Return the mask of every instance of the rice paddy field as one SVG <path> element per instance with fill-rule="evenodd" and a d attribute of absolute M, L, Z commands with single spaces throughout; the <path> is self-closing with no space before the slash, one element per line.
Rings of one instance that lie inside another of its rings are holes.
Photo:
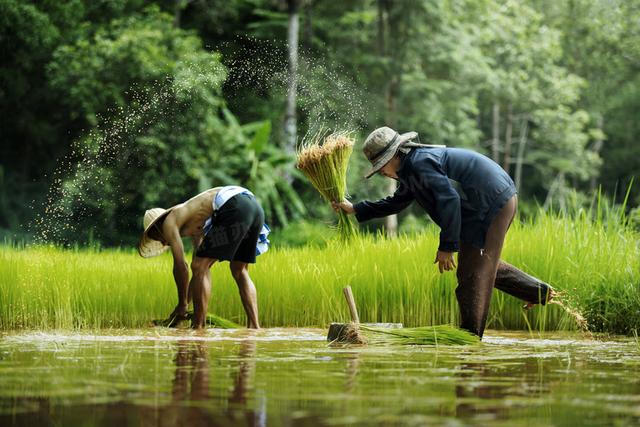
<path fill-rule="evenodd" d="M 349 241 L 329 241 L 326 246 L 313 245 L 297 248 L 271 248 L 250 271 L 258 291 L 260 322 L 267 327 L 325 327 L 331 322 L 349 319 L 340 289 L 347 285 L 352 286 L 362 322 L 398 322 L 408 326 L 454 324 L 458 321 L 454 273 L 439 274 L 433 260 L 437 245 L 437 231 L 434 227 L 418 235 L 407 235 L 391 240 L 369 235 L 360 236 Z M 172 259 L 169 253 L 152 259 L 142 259 L 132 250 L 62 249 L 54 247 L 25 247 L 5 246 L 0 248 L 0 330 L 34 329 L 133 328 L 148 326 L 151 320 L 166 317 L 176 305 L 176 291 L 172 276 Z M 550 284 L 562 294 L 561 299 L 567 307 L 585 317 L 590 331 L 632 335 L 640 329 L 640 241 L 636 232 L 621 226 L 606 226 L 605 221 L 592 221 L 586 214 L 572 219 L 542 215 L 527 223 L 514 223 L 507 237 L 503 259 Z M 558 305 L 538 306 L 525 312 L 519 300 L 495 290 L 488 322 L 488 328 L 536 331 L 576 330 L 578 326 L 573 316 Z M 210 312 L 242 324 L 245 320 L 237 289 L 228 270 L 228 262 L 213 266 Z"/>
<path fill-rule="evenodd" d="M 327 324 L 350 319 L 342 294 L 343 285 L 351 285 L 363 322 L 400 322 L 408 326 L 457 324 L 454 273 L 439 275 L 433 261 L 438 238 L 436 229 L 391 240 L 369 235 L 294 248 L 276 247 L 261 257 L 251 272 L 258 291 L 262 330 L 208 328 L 202 331 L 152 326 L 152 320 L 166 318 L 176 303 L 170 254 L 143 260 L 132 250 L 69 249 L 7 245 L 0 248 L 0 425 L 129 426 L 217 425 L 232 426 L 514 426 L 631 426 L 640 424 L 640 295 L 639 236 L 630 229 L 578 216 L 572 219 L 544 215 L 531 222 L 513 224 L 502 258 L 555 286 L 568 310 L 553 304 L 524 311 L 519 300 L 495 291 L 487 330 L 482 341 L 466 345 L 391 345 L 372 341 L 365 345 L 327 344 Z M 236 287 L 225 263 L 214 267 L 211 312 L 242 324 L 246 322 Z M 581 332 L 571 311 L 586 317 L 591 333 Z"/>

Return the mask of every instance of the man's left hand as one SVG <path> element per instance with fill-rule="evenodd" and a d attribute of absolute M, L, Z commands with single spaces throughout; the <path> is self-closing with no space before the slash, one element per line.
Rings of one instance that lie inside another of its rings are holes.
<path fill-rule="evenodd" d="M 438 250 L 436 256 L 434 263 L 437 263 L 440 273 L 442 273 L 445 271 L 450 271 L 456 269 L 456 264 L 454 258 L 454 252 L 447 252 Z"/>

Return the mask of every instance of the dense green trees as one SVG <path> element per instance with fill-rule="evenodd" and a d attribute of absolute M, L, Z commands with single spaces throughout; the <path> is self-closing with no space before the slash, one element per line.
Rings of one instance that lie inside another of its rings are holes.
<path fill-rule="evenodd" d="M 587 195 L 601 183 L 609 194 L 626 186 L 638 169 L 640 145 L 636 141 L 640 93 L 640 54 L 639 7 L 631 2 L 588 0 L 525 2 L 509 0 L 392 1 L 388 0 L 302 1 L 266 0 L 203 1 L 77 0 L 68 2 L 0 0 L 0 89 L 1 99 L 0 228 L 11 234 L 45 227 L 55 240 L 98 240 L 109 245 L 134 242 L 143 210 L 154 205 L 167 206 L 209 186 L 233 182 L 248 185 L 260 195 L 271 222 L 280 225 L 303 214 L 321 216 L 329 213 L 303 179 L 298 179 L 286 142 L 285 119 L 291 123 L 291 77 L 287 77 L 293 12 L 299 21 L 296 116 L 298 140 L 321 127 L 355 129 L 359 138 L 383 123 L 419 132 L 423 141 L 477 149 L 496 159 L 515 178 L 524 200 L 562 208 L 575 190 Z M 365 163 L 356 151 L 349 186 L 355 197 L 380 196 L 387 190 L 380 180 L 360 181 Z M 632 189 L 631 205 L 640 203 L 640 189 Z M 38 227 L 27 227 L 38 217 Z"/>
<path fill-rule="evenodd" d="M 590 148 L 603 159 L 598 178 L 591 181 L 590 190 L 600 183 L 611 193 L 617 188 L 617 200 L 621 201 L 633 176 L 637 176 L 639 168 L 640 146 L 637 137 L 640 127 L 640 29 L 637 22 L 640 17 L 640 3 L 631 1 L 571 0 L 566 2 L 541 2 L 536 4 L 550 24 L 561 31 L 563 52 L 561 60 L 565 67 L 585 80 L 584 86 L 580 93 L 579 106 L 590 113 L 594 127 L 602 131 L 592 138 Z M 640 187 L 635 184 L 632 188 L 632 204 L 640 205 Z"/>
<path fill-rule="evenodd" d="M 45 201 L 45 211 L 39 214 L 31 230 L 55 241 L 94 240 L 110 243 L 134 243 L 139 229 L 140 214 L 145 207 L 162 206 L 178 202 L 202 189 L 225 182 L 241 182 L 261 193 L 268 214 L 283 224 L 291 214 L 304 212 L 304 206 L 285 181 L 278 178 L 284 170 L 291 170 L 291 160 L 267 145 L 272 127 L 269 121 L 240 125 L 222 98 L 221 92 L 227 73 L 218 53 L 206 51 L 196 33 L 175 27 L 175 17 L 152 6 L 118 16 L 100 25 L 80 24 L 68 42 L 59 45 L 49 53 L 44 69 L 43 91 L 53 94 L 50 107 L 63 109 L 68 123 L 77 123 L 83 127 L 70 137 L 61 137 L 68 146 L 58 149 L 46 166 L 54 179 Z M 6 154 L 23 158 L 27 169 L 37 168 L 38 161 L 28 154 Z M 66 156 L 54 171 L 55 157 Z M 287 209 L 275 201 L 289 201 Z M 47 184 L 39 186 L 40 191 L 47 192 Z M 46 143 L 56 146 L 55 140 Z"/>

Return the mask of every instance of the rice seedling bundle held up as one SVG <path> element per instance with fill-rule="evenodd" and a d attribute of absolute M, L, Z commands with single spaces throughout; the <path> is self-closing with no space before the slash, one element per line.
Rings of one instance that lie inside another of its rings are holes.
<path fill-rule="evenodd" d="M 297 168 L 305 174 L 315 188 L 327 202 L 340 202 L 346 197 L 346 178 L 349 159 L 353 149 L 354 141 L 347 132 L 335 132 L 323 138 L 324 132 L 318 132 L 307 142 L 303 144 L 297 155 Z M 341 209 L 338 213 L 338 229 L 342 238 L 348 240 L 357 235 L 357 228 L 352 219 Z"/>

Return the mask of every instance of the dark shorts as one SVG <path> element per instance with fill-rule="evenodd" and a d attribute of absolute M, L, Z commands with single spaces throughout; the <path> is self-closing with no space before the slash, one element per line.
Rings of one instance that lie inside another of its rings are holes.
<path fill-rule="evenodd" d="M 212 224 L 210 229 L 204 237 L 196 252 L 196 256 L 220 260 L 237 261 L 248 263 L 256 263 L 256 249 L 258 238 L 264 222 L 264 212 L 254 197 L 248 194 L 238 194 L 227 201 L 219 210 L 215 211 L 212 217 Z"/>

